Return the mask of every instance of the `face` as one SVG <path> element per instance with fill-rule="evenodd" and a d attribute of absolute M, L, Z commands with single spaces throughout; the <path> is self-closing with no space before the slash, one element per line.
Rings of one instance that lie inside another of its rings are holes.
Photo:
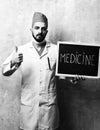
<path fill-rule="evenodd" d="M 31 30 L 32 31 L 32 35 L 37 42 L 42 42 L 45 38 L 47 34 L 48 31 L 45 23 L 43 22 L 35 22 Z"/>

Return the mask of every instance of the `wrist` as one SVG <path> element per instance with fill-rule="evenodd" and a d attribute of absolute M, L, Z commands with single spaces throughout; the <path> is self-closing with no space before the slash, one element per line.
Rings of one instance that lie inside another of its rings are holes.
<path fill-rule="evenodd" d="M 10 64 L 10 68 L 12 68 L 15 64 L 11 59 Z"/>

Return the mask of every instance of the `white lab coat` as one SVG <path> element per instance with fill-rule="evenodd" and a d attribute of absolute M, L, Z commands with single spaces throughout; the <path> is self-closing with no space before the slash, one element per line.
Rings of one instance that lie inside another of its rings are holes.
<path fill-rule="evenodd" d="M 38 127 L 40 129 L 45 129 L 52 130 L 57 128 L 58 126 L 59 121 L 59 117 L 57 105 L 57 95 L 56 90 L 55 73 L 57 54 L 57 46 L 49 42 L 46 42 L 46 45 L 44 50 L 41 56 L 39 56 L 39 55 L 34 47 L 33 48 L 32 42 L 29 43 L 22 46 L 18 47 L 18 51 L 22 53 L 23 53 L 23 61 L 20 67 L 18 68 L 22 77 L 22 84 L 21 103 L 21 114 L 20 112 L 21 118 L 21 128 L 23 128 L 25 130 L 34 130 Z M 12 55 L 4 62 L 3 67 L 3 73 L 5 73 L 8 71 L 12 71 L 10 67 L 10 62 Z"/>

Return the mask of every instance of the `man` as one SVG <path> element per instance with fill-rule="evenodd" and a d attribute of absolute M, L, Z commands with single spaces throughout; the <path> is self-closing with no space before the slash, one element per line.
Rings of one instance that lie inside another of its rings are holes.
<path fill-rule="evenodd" d="M 32 32 L 33 40 L 29 43 L 22 46 L 16 47 L 15 48 L 13 52 L 7 59 L 3 64 L 2 68 L 2 72 L 4 76 L 9 76 L 13 74 L 18 69 L 19 69 L 22 79 L 21 83 L 22 83 L 21 104 L 21 113 L 20 111 L 21 119 L 20 128 L 24 130 L 54 130 L 58 128 L 59 118 L 57 103 L 56 85 L 55 78 L 55 71 L 56 63 L 57 49 L 56 45 L 46 41 L 45 38 L 47 34 L 48 30 L 48 21 L 47 17 L 43 14 L 39 12 L 35 12 L 33 16 L 31 32 Z"/>

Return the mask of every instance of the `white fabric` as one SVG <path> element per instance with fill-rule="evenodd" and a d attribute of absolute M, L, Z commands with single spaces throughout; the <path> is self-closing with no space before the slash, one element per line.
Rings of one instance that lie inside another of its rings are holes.
<path fill-rule="evenodd" d="M 41 56 L 39 56 L 37 52 L 34 47 L 33 48 L 32 42 L 28 43 L 28 44 L 18 47 L 18 51 L 22 53 L 23 53 L 23 61 L 20 67 L 20 69 L 22 76 L 22 85 L 21 104 L 21 128 L 25 130 L 36 130 L 37 127 L 41 129 L 46 130 L 44 129 L 52 130 L 58 127 L 59 116 L 58 115 L 57 100 L 55 76 L 55 72 L 57 53 L 57 46 L 51 43 L 47 42 L 46 45 L 46 46 Z M 3 65 L 3 70 L 4 72 L 7 71 L 8 66 L 11 59 L 11 55 L 8 59 L 10 60 L 5 61 L 5 63 Z M 49 58 L 49 62 L 48 60 Z"/>

